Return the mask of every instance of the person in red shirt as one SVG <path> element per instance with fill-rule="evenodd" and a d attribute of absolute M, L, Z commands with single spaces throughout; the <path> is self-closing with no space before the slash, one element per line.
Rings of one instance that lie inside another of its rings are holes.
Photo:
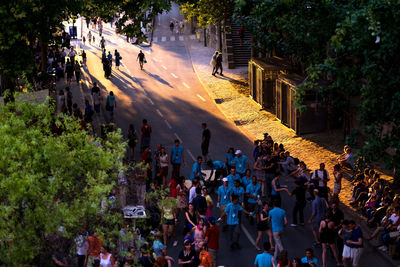
<path fill-rule="evenodd" d="M 148 123 L 146 119 L 143 119 L 143 124 L 141 128 L 141 151 L 143 151 L 146 147 L 150 147 L 150 143 L 151 139 L 152 128 Z"/>
<path fill-rule="evenodd" d="M 210 255 L 212 259 L 212 263 L 211 267 L 217 267 L 217 262 L 219 246 L 219 235 L 220 231 L 218 226 L 216 224 L 215 218 L 213 217 L 209 217 L 208 220 L 210 224 L 210 227 L 206 230 L 205 240 L 208 244 L 208 252 Z"/>
<path fill-rule="evenodd" d="M 100 262 L 100 254 L 102 246 L 102 242 L 99 238 L 99 236 L 97 233 L 93 233 L 93 235 L 89 236 L 87 242 L 87 247 L 85 264 L 91 264 L 91 266 L 99 266 Z"/>
<path fill-rule="evenodd" d="M 169 185 L 170 189 L 170 193 L 171 197 L 176 198 L 177 198 L 177 190 L 176 188 L 178 184 L 176 179 L 175 177 L 171 177 L 171 179 Z"/>

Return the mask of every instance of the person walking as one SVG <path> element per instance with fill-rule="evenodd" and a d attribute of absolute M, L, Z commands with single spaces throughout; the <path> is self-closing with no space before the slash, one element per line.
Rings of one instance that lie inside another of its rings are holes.
<path fill-rule="evenodd" d="M 290 197 L 295 196 L 296 200 L 295 201 L 295 205 L 293 209 L 293 222 L 290 226 L 295 227 L 293 226 L 297 226 L 297 222 L 298 217 L 297 214 L 299 214 L 300 225 L 304 225 L 304 209 L 306 205 L 306 190 L 305 188 L 299 180 L 295 180 L 295 189 L 291 192 L 287 191 Z"/>
<path fill-rule="evenodd" d="M 341 171 L 341 167 L 340 164 L 336 164 L 334 167 L 333 175 L 335 179 L 334 182 L 333 197 L 333 201 L 338 202 L 339 202 L 339 196 L 342 186 L 342 182 L 343 175 Z"/>
<path fill-rule="evenodd" d="M 67 61 L 65 65 L 65 72 L 67 76 L 67 82 L 69 86 L 71 85 L 71 81 L 74 73 L 74 69 L 72 64 L 70 60 L 71 59 L 67 59 Z"/>
<path fill-rule="evenodd" d="M 87 35 L 88 40 L 90 45 L 91 45 L 92 39 L 92 34 L 90 30 Z"/>
<path fill-rule="evenodd" d="M 216 66 L 217 61 L 218 51 L 214 51 L 216 52 L 214 53 L 210 62 L 210 64 L 213 68 L 212 73 L 213 76 L 215 76 Z"/>
<path fill-rule="evenodd" d="M 241 249 L 240 245 L 239 244 L 240 235 L 241 229 L 240 231 L 239 216 L 239 212 L 241 211 L 246 214 L 250 215 L 250 212 L 242 208 L 242 206 L 238 204 L 239 200 L 239 196 L 237 195 L 232 195 L 232 200 L 226 207 L 220 218 L 217 220 L 222 221 L 223 217 L 227 216 L 227 224 L 229 228 L 230 232 L 230 247 L 232 250 L 236 248 Z"/>
<path fill-rule="evenodd" d="M 173 20 L 172 22 L 171 20 L 169 25 L 171 33 L 173 33 L 174 27 L 175 26 Z"/>
<path fill-rule="evenodd" d="M 103 36 L 100 41 L 100 45 L 102 50 L 106 49 L 105 48 L 105 40 Z"/>
<path fill-rule="evenodd" d="M 261 250 L 258 246 L 258 244 L 261 239 L 264 232 L 268 235 L 270 247 L 272 245 L 273 248 L 273 236 L 270 228 L 269 225 L 268 215 L 269 211 L 269 206 L 267 202 L 264 202 L 263 204 L 263 208 L 260 214 L 259 221 L 257 225 L 257 229 L 258 233 L 255 243 L 255 247 L 257 250 Z"/>
<path fill-rule="evenodd" d="M 141 49 L 137 57 L 137 59 L 139 62 L 139 64 L 142 71 L 143 69 L 144 62 L 145 64 L 146 62 L 145 54 L 142 51 Z"/>
<path fill-rule="evenodd" d="M 326 219 L 321 221 L 319 230 L 321 243 L 322 243 L 322 267 L 327 267 L 326 258 L 326 254 L 328 249 L 330 248 L 333 254 L 335 259 L 338 266 L 342 265 L 341 264 L 336 246 L 336 234 L 335 223 L 330 219 L 332 218 L 328 217 Z"/>
<path fill-rule="evenodd" d="M 81 66 L 79 62 L 77 61 L 79 60 L 76 60 L 74 65 L 74 69 L 76 81 L 79 85 L 80 82 L 81 72 Z"/>
<path fill-rule="evenodd" d="M 94 82 L 91 91 L 94 107 L 95 112 L 98 114 L 100 113 L 101 101 L 101 96 L 100 89 L 97 84 L 98 83 Z"/>
<path fill-rule="evenodd" d="M 217 203 L 217 207 L 218 209 L 219 207 L 221 215 L 223 213 L 225 209 L 227 204 L 229 204 L 230 200 L 231 191 L 229 186 L 228 185 L 228 180 L 226 177 L 222 179 L 222 185 L 218 187 L 218 191 L 217 192 L 218 196 Z M 223 220 L 223 231 L 227 230 L 226 229 L 226 221 L 224 217 Z"/>
<path fill-rule="evenodd" d="M 312 231 L 315 241 L 313 245 L 317 247 L 321 245 L 320 240 L 319 242 L 318 232 L 317 232 L 320 226 L 320 222 L 325 219 L 325 216 L 328 206 L 325 200 L 326 199 L 324 199 L 320 197 L 318 189 L 314 189 L 313 193 L 315 198 L 312 202 L 312 214 L 308 222 L 310 225 L 312 222 Z"/>
<path fill-rule="evenodd" d="M 171 151 L 170 159 L 173 169 L 172 167 L 172 172 L 171 176 L 176 178 L 180 177 L 180 168 L 183 163 L 184 165 L 184 149 L 182 145 L 180 145 L 180 143 L 179 139 L 175 139 L 174 144 L 176 145 L 172 146 Z"/>
<path fill-rule="evenodd" d="M 219 242 L 219 236 L 220 232 L 219 228 L 216 224 L 216 222 L 215 218 L 211 216 L 212 217 L 208 217 L 208 221 L 210 225 L 211 226 L 207 228 L 205 237 L 205 241 L 208 245 L 208 251 L 213 261 L 211 267 L 217 267 L 218 258 Z"/>
<path fill-rule="evenodd" d="M 110 91 L 109 95 L 107 96 L 106 103 L 106 110 L 109 111 L 110 119 L 110 121 L 113 121 L 114 119 L 114 108 L 116 108 L 116 100 L 113 91 Z"/>
<path fill-rule="evenodd" d="M 263 246 L 264 252 L 256 256 L 254 264 L 255 267 L 275 267 L 275 259 L 270 253 L 271 246 L 269 242 L 267 241 L 265 241 Z"/>
<path fill-rule="evenodd" d="M 165 147 L 161 147 L 160 152 L 159 159 L 160 175 L 162 179 L 162 183 L 165 188 L 168 184 L 167 180 L 168 174 L 169 157 L 167 153 L 166 152 Z M 173 188 L 176 192 L 176 185 L 177 187 L 176 183 L 173 187 Z M 173 182 L 172 178 L 171 180 L 171 184 Z M 171 195 L 173 191 L 174 190 L 171 190 Z"/>
<path fill-rule="evenodd" d="M 120 54 L 117 50 L 116 48 L 114 53 L 115 61 L 115 65 L 116 69 L 119 69 L 120 64 L 120 60 L 123 58 L 120 56 Z"/>
<path fill-rule="evenodd" d="M 211 137 L 211 133 L 209 129 L 207 127 L 207 123 L 202 123 L 201 128 L 202 126 L 203 131 L 202 134 L 201 149 L 204 160 L 204 162 L 207 162 L 207 158 L 209 153 L 209 146 Z"/>
<path fill-rule="evenodd" d="M 219 72 L 217 71 L 220 70 L 220 73 L 218 73 L 222 76 L 224 76 L 222 72 L 223 72 L 223 69 L 222 64 L 223 60 L 222 53 L 220 52 L 218 52 L 218 56 L 216 58 L 216 65 L 214 75 Z"/>
<path fill-rule="evenodd" d="M 272 232 L 275 245 L 275 250 L 274 254 L 275 258 L 277 257 L 280 252 L 284 249 L 283 246 L 281 239 L 281 236 L 287 223 L 286 211 L 280 208 L 280 204 L 278 200 L 274 200 L 273 203 L 273 209 L 269 211 L 268 217 L 271 224 Z"/>
<path fill-rule="evenodd" d="M 352 262 L 352 266 L 355 267 L 360 267 L 359 262 L 361 256 L 363 251 L 363 236 L 361 228 L 352 220 L 349 220 L 349 225 L 352 230 L 352 239 L 347 241 L 347 245 L 351 245 L 351 253 L 353 261 Z"/>
<path fill-rule="evenodd" d="M 59 94 L 57 98 L 57 112 L 60 113 L 65 113 L 67 111 L 65 95 L 64 96 L 64 92 L 65 91 L 61 90 L 60 89 Z"/>
<path fill-rule="evenodd" d="M 327 202 L 328 200 L 328 190 L 327 183 L 330 179 L 329 174 L 325 168 L 325 164 L 324 163 L 320 163 L 320 168 L 314 171 L 314 172 L 312 176 L 312 182 L 313 180 L 315 186 L 317 187 L 319 191 L 319 195 L 325 199 Z"/>

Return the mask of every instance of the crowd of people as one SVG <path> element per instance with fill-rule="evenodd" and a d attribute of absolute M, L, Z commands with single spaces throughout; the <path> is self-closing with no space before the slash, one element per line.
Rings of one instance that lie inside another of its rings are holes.
<path fill-rule="evenodd" d="M 218 266 L 218 255 L 221 232 L 229 232 L 229 248 L 233 251 L 240 250 L 242 246 L 240 241 L 242 220 L 247 219 L 257 233 L 254 248 L 259 252 L 254 261 L 254 266 L 303 266 L 328 266 L 328 253 L 332 255 L 338 266 L 358 266 L 363 250 L 364 237 L 360 227 L 352 220 L 346 220 L 339 206 L 339 199 L 344 173 L 350 170 L 355 175 L 352 202 L 366 216 L 371 227 L 377 227 L 370 239 L 379 238 L 382 250 L 389 249 L 394 257 L 400 256 L 400 200 L 371 167 L 360 170 L 356 166 L 350 146 L 345 146 L 344 154 L 339 156 L 332 172 L 334 183 L 333 192 L 327 187 L 331 178 L 323 163 L 314 171 L 308 169 L 306 163 L 290 155 L 283 145 L 276 142 L 266 133 L 264 139 L 255 141 L 253 153 L 250 158 L 239 149 L 229 148 L 224 159 L 212 160 L 209 154 L 211 133 L 206 123 L 202 124 L 201 154 L 194 163 L 189 174 L 183 175 L 180 168 L 185 164 L 185 149 L 178 138 L 170 148 L 159 144 L 152 152 L 152 127 L 145 118 L 138 132 L 131 123 L 127 134 L 129 150 L 125 160 L 126 170 L 120 170 L 117 186 L 110 194 L 108 203 L 121 213 L 127 203 L 146 206 L 149 216 L 146 224 L 152 229 L 136 227 L 133 237 L 127 239 L 128 233 L 127 224 L 121 225 L 119 241 L 112 245 L 103 243 L 99 235 L 82 230 L 82 234 L 75 239 L 78 266 L 145 266 L 170 266 L 175 263 L 184 266 Z M 287 227 L 302 228 L 306 223 L 310 224 L 314 244 L 305 250 L 304 258 L 291 257 L 281 238 Z M 75 116 L 90 124 L 93 113 L 91 103 L 86 99 L 85 116 L 77 107 L 67 86 L 66 93 L 60 91 L 59 95 L 62 111 Z M 281 200 L 284 193 L 293 198 L 292 221 L 288 221 L 287 212 L 282 206 L 289 206 Z M 92 92 L 95 112 L 100 112 L 101 95 L 98 87 L 95 83 Z M 111 91 L 106 100 L 106 108 L 112 117 L 116 103 L 114 95 Z M 65 254 L 56 252 L 52 257 L 57 266 L 66 266 Z M 168 255 L 168 248 L 180 245 L 183 249 L 175 259 Z M 212 184 L 206 181 L 203 174 L 204 170 L 212 170 L 215 178 Z M 112 55 L 103 48 L 103 61 L 108 61 L 111 69 Z M 306 220 L 304 209 L 310 202 L 312 213 Z M 314 253 L 316 249 L 321 250 L 322 263 Z M 176 231 L 183 227 L 183 239 Z M 120 54 L 115 50 L 115 63 Z M 260 243 L 265 234 L 268 241 Z"/>

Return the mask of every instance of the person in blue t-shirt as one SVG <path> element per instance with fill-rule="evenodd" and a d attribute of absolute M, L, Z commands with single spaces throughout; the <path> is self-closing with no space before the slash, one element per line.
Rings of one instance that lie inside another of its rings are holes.
<path fill-rule="evenodd" d="M 267 241 L 265 241 L 263 246 L 264 250 L 264 252 L 256 256 L 254 264 L 255 267 L 271 267 L 275 266 L 275 260 L 274 258 L 269 252 L 271 248 L 271 246 L 269 242 Z"/>
<path fill-rule="evenodd" d="M 252 183 L 251 169 L 247 169 L 245 174 L 246 175 L 241 178 L 241 182 L 244 188 L 246 189 L 248 185 Z"/>
<path fill-rule="evenodd" d="M 208 166 L 210 170 L 214 170 L 215 172 L 215 177 L 218 178 L 227 176 L 226 169 L 227 171 L 225 163 L 221 161 L 213 161 L 209 160 L 207 163 L 207 167 Z"/>
<path fill-rule="evenodd" d="M 303 264 L 307 264 L 311 262 L 314 262 L 316 265 L 316 267 L 319 267 L 318 263 L 318 259 L 314 257 L 313 252 L 313 250 L 311 248 L 307 248 L 306 251 L 306 256 L 301 259 L 301 261 Z"/>
<path fill-rule="evenodd" d="M 225 163 L 228 171 L 230 171 L 231 168 L 233 168 L 233 160 L 235 155 L 234 154 L 235 151 L 233 147 L 229 148 L 227 153 L 226 154 L 226 159 Z"/>
<path fill-rule="evenodd" d="M 182 164 L 186 164 L 184 162 L 184 153 L 183 155 L 184 150 L 183 146 L 180 145 L 180 142 L 177 138 L 174 143 L 176 144 L 173 147 L 172 145 L 171 151 L 170 160 L 173 167 L 171 177 L 176 178 L 180 177 L 180 168 Z"/>
<path fill-rule="evenodd" d="M 223 185 L 219 186 L 217 193 L 218 193 L 217 208 L 220 208 L 220 212 L 222 215 L 228 203 L 229 205 L 231 193 L 230 187 L 228 185 L 228 181 L 227 177 L 222 179 Z M 226 229 L 226 221 L 224 217 L 223 219 L 223 225 L 225 231 Z"/>
<path fill-rule="evenodd" d="M 242 151 L 241 150 L 237 150 L 235 153 L 236 156 L 235 157 L 233 160 L 233 164 L 235 167 L 236 171 L 241 177 L 244 176 L 246 169 L 250 168 L 249 167 L 249 163 L 248 158 L 244 155 L 242 155 Z"/>
<path fill-rule="evenodd" d="M 234 181 L 237 180 L 240 182 L 241 180 L 240 175 L 237 174 L 235 169 L 233 167 L 230 171 L 230 176 L 229 174 L 226 178 L 228 179 L 228 185 L 231 189 L 234 185 Z"/>
<path fill-rule="evenodd" d="M 234 181 L 234 185 L 231 189 L 231 196 L 234 195 L 238 195 L 239 197 L 239 203 L 240 205 L 244 204 L 244 196 L 245 192 L 244 188 L 240 185 L 240 180 L 236 180 Z"/>
<path fill-rule="evenodd" d="M 254 211 L 258 199 L 261 192 L 261 186 L 258 182 L 257 184 L 257 180 L 256 176 L 254 176 L 252 177 L 252 181 L 246 188 L 246 194 L 248 198 L 247 203 L 248 201 L 247 206 L 249 211 Z"/>
<path fill-rule="evenodd" d="M 201 162 L 202 164 L 202 157 L 198 155 L 197 160 L 193 165 L 192 170 L 190 175 L 190 179 L 192 182 L 194 178 L 197 177 L 200 179 L 202 179 L 201 170 L 202 172 Z"/>
<path fill-rule="evenodd" d="M 271 228 L 275 245 L 275 251 L 274 255 L 276 258 L 278 254 L 284 249 L 283 246 L 281 239 L 281 235 L 287 223 L 286 211 L 280 208 L 280 204 L 278 200 L 274 200 L 273 203 L 273 209 L 269 211 L 268 218 L 269 216 L 269 220 L 271 223 Z"/>
<path fill-rule="evenodd" d="M 229 228 L 230 231 L 231 249 L 236 249 L 234 248 L 240 249 L 239 241 L 240 235 L 239 212 L 241 211 L 246 214 L 250 215 L 251 214 L 247 210 L 243 209 L 241 205 L 239 205 L 239 196 L 235 195 L 232 195 L 232 202 L 231 202 L 227 205 L 225 209 L 218 221 L 221 221 L 223 217 L 227 216 L 227 224 Z"/>

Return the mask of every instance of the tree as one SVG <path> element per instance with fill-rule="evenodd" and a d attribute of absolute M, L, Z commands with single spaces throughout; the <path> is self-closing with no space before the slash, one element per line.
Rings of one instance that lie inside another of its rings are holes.
<path fill-rule="evenodd" d="M 364 156 L 368 162 L 378 160 L 384 163 L 387 168 L 393 168 L 395 172 L 395 177 L 399 182 L 400 158 L 399 150 L 400 146 L 400 94 L 399 90 L 400 84 L 400 43 L 398 27 L 400 20 L 400 4 L 395 1 L 377 1 L 371 0 L 359 2 L 347 9 L 345 18 L 338 24 L 335 33 L 331 38 L 332 56 L 324 61 L 309 68 L 308 73 L 317 79 L 324 76 L 330 76 L 334 82 L 322 90 L 325 99 L 340 99 L 339 103 L 350 113 L 356 117 L 360 124 L 359 128 L 365 140 L 360 142 L 361 148 L 360 155 Z"/>
<path fill-rule="evenodd" d="M 79 123 L 73 119 L 65 116 L 55 117 L 48 105 L 23 102 L 0 105 L 0 214 L 0 261 L 5 265 L 46 266 L 51 258 L 48 254 L 52 252 L 56 245 L 53 238 L 61 225 L 64 229 L 63 236 L 68 240 L 75 238 L 82 227 L 86 227 L 101 234 L 105 241 L 116 236 L 121 218 L 121 214 L 108 211 L 100 212 L 100 203 L 107 195 L 115 184 L 117 177 L 116 171 L 121 167 L 121 159 L 125 150 L 125 144 L 121 140 L 121 132 L 109 134 L 107 140 L 103 142 L 80 129 Z"/>

